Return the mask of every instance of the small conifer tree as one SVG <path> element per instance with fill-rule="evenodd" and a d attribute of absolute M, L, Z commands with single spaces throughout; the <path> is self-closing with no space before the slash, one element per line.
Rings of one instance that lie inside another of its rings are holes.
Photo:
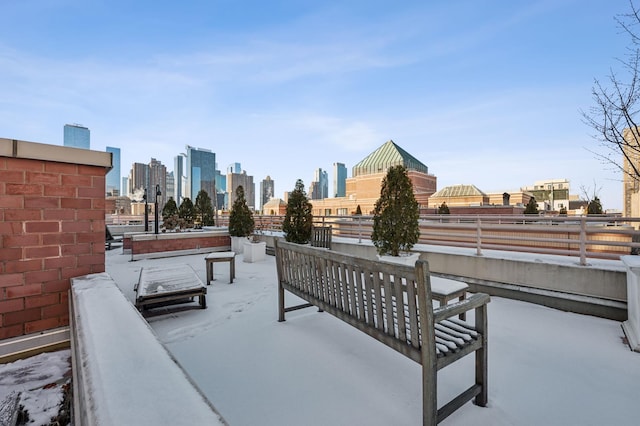
<path fill-rule="evenodd" d="M 524 214 L 529 215 L 535 215 L 539 214 L 539 209 L 538 211 L 537 203 L 534 197 L 531 197 L 526 206 L 524 212 Z"/>
<path fill-rule="evenodd" d="M 591 201 L 590 200 L 587 206 L 587 214 L 603 214 L 603 210 L 599 197 L 595 196 Z"/>
<path fill-rule="evenodd" d="M 447 206 L 446 202 L 443 202 L 438 208 L 437 214 L 450 214 L 450 211 L 448 206 Z"/>
<path fill-rule="evenodd" d="M 166 204 L 165 205 L 162 211 L 162 215 L 163 219 L 166 219 L 178 214 L 178 207 L 173 197 L 170 197 Z"/>
<path fill-rule="evenodd" d="M 362 215 L 362 212 L 360 204 L 358 204 L 355 212 L 355 215 Z"/>
<path fill-rule="evenodd" d="M 213 210 L 212 201 L 209 195 L 206 190 L 202 189 L 198 192 L 196 199 L 194 207 L 198 218 L 203 226 L 210 226 L 214 225 L 214 214 Z"/>
<path fill-rule="evenodd" d="M 196 214 L 195 208 L 192 201 L 187 196 L 180 205 L 178 210 L 178 214 L 179 218 L 185 221 L 187 227 L 192 227 Z"/>
<path fill-rule="evenodd" d="M 255 223 L 252 212 L 247 205 L 243 186 L 237 186 L 235 193 L 235 198 L 230 212 L 228 229 L 231 236 L 238 237 L 247 237 L 253 233 L 255 225 Z"/>
<path fill-rule="evenodd" d="M 312 212 L 312 205 L 309 200 L 305 191 L 303 181 L 299 179 L 296 182 L 294 190 L 289 195 L 283 226 L 283 230 L 286 241 L 301 244 L 305 244 L 309 242 L 311 238 L 313 217 Z"/>
<path fill-rule="evenodd" d="M 412 183 L 408 176 L 406 168 L 401 165 L 389 167 L 386 175 L 383 179 L 381 187 L 380 198 L 376 201 L 373 214 L 373 230 L 371 238 L 380 255 L 389 254 L 393 256 L 399 256 L 401 251 L 409 251 L 419 240 L 419 207 L 414 195 Z"/>

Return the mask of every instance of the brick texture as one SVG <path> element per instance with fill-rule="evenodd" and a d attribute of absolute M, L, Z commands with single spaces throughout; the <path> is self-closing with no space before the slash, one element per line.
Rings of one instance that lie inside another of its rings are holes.
<path fill-rule="evenodd" d="M 104 271 L 104 242 L 105 168 L 85 165 L 59 163 L 48 161 L 0 157 L 0 339 L 4 339 L 67 325 L 69 320 L 67 295 L 70 285 L 70 278 Z"/>

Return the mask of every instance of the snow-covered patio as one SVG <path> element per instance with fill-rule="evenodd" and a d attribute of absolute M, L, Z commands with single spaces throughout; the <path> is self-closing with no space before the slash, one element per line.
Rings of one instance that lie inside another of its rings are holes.
<path fill-rule="evenodd" d="M 416 425 L 421 423 L 421 390 L 419 365 L 330 315 L 311 308 L 290 313 L 285 323 L 278 323 L 275 260 L 272 256 L 259 263 L 243 263 L 241 254 L 237 259 L 235 283 L 228 284 L 228 268 L 215 268 L 215 280 L 208 289 L 206 310 L 199 309 L 196 303 L 152 310 L 146 318 L 159 337 L 230 425 Z M 640 354 L 630 351 L 619 322 L 563 312 L 523 302 L 494 297 L 489 306 L 489 407 L 481 408 L 469 403 L 441 423 L 453 425 L 569 425 L 637 424 L 640 383 Z M 107 270 L 129 300 L 134 301 L 134 287 L 142 267 L 159 264 L 184 263 L 191 265 L 205 281 L 204 254 L 132 262 L 118 250 L 107 252 Z M 473 374 L 473 357 L 441 370 L 439 377 L 439 397 L 449 398 L 466 387 Z"/>

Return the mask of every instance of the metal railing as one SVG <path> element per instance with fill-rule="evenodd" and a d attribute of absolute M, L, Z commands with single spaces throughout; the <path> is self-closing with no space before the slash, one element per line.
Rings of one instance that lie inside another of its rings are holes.
<path fill-rule="evenodd" d="M 560 255 L 578 257 L 580 265 L 587 265 L 587 258 L 616 259 L 623 255 L 640 253 L 640 218 L 627 218 L 603 216 L 590 216 L 548 217 L 544 216 L 434 215 L 422 215 L 419 220 L 421 244 L 471 248 L 476 250 L 477 255 L 482 255 L 484 250 L 496 250 Z M 332 225 L 333 236 L 351 238 L 362 240 L 369 239 L 372 231 L 372 216 L 360 215 L 356 216 L 314 216 L 314 225 Z M 281 231 L 284 216 L 255 215 L 256 231 Z M 225 226 L 228 218 L 221 216 L 218 226 Z"/>

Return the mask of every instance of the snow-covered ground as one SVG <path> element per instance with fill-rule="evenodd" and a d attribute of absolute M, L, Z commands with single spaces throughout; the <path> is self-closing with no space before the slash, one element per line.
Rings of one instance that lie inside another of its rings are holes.
<path fill-rule="evenodd" d="M 288 313 L 286 323 L 277 323 L 277 304 L 275 258 L 269 255 L 264 262 L 245 263 L 237 256 L 235 282 L 229 285 L 227 264 L 215 265 L 215 281 L 209 286 L 206 310 L 175 307 L 155 310 L 147 319 L 161 340 L 231 425 L 421 425 L 421 390 L 419 365 L 330 315 L 312 308 Z M 483 408 L 468 403 L 442 423 L 453 425 L 637 425 L 639 417 L 640 354 L 629 351 L 619 322 L 564 312 L 523 302 L 494 297 L 489 305 L 489 407 Z M 187 262 L 205 279 L 204 255 L 187 256 L 131 262 L 117 250 L 107 253 L 107 270 L 131 301 L 134 297 L 133 287 L 143 266 Z M 443 402 L 470 385 L 473 378 L 473 356 L 439 372 L 439 396 Z"/>
<path fill-rule="evenodd" d="M 421 390 L 419 365 L 330 315 L 312 308 L 288 313 L 286 323 L 277 323 L 277 305 L 275 259 L 269 255 L 264 262 L 245 263 L 237 256 L 235 283 L 228 284 L 229 267 L 225 264 L 215 265 L 215 280 L 208 289 L 206 310 L 199 309 L 197 302 L 149 311 L 147 319 L 158 336 L 230 425 L 421 425 Z M 489 305 L 489 405 L 485 409 L 468 403 L 444 421 L 442 425 L 637 425 L 639 420 L 640 354 L 629 351 L 619 322 L 564 312 L 523 302 L 494 297 Z M 154 265 L 190 264 L 205 282 L 205 254 L 133 262 L 119 250 L 107 251 L 107 270 L 129 300 L 134 301 L 134 287 L 142 267 Z M 439 372 L 439 397 L 442 403 L 470 385 L 473 378 L 473 356 Z M 11 388 L 11 379 L 1 380 L 0 397 Z M 0 379 L 5 376 L 6 366 L 0 366 Z"/>
<path fill-rule="evenodd" d="M 32 357 L 5 364 L 0 364 L 0 404 L 8 396 L 14 392 L 20 392 L 19 403 L 28 414 L 29 424 L 36 426 L 50 424 L 52 418 L 58 415 L 59 407 L 64 395 L 63 386 L 71 381 L 71 357 L 70 349 L 40 354 Z M 7 419 L 0 415 L 0 425 L 8 424 Z"/>

